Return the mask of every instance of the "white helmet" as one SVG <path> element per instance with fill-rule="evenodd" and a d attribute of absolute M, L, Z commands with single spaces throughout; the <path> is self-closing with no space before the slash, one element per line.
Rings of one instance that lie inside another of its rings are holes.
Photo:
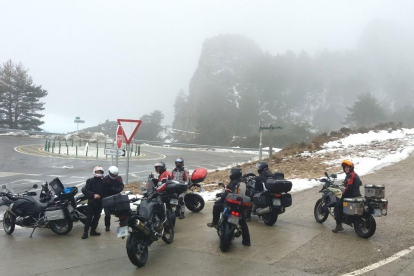
<path fill-rule="evenodd" d="M 98 166 L 96 166 L 93 171 L 95 177 L 101 178 L 103 177 L 104 169 L 102 167 Z M 102 173 L 97 173 L 100 171 L 102 171 Z"/>
<path fill-rule="evenodd" d="M 110 166 L 108 170 L 109 176 L 112 179 L 116 179 L 119 173 L 119 169 L 115 166 Z"/>

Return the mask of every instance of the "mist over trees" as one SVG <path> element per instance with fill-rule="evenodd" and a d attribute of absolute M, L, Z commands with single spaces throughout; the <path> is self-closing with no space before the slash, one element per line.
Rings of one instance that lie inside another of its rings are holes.
<path fill-rule="evenodd" d="M 323 50 L 312 56 L 305 52 L 296 53 L 289 51 L 280 55 L 265 54 L 254 41 L 240 35 L 221 35 L 208 39 L 204 42 L 198 66 L 190 82 L 188 95 L 180 91 L 175 102 L 174 128 L 188 129 L 199 133 L 192 142 L 207 144 L 248 146 L 257 147 L 259 121 L 263 119 L 263 123 L 284 126 L 282 131 L 275 131 L 274 140 L 276 146 L 283 146 L 289 143 L 309 140 L 315 133 L 336 130 L 342 127 L 368 127 L 378 123 L 390 121 L 401 122 L 406 126 L 414 126 L 413 106 L 414 102 L 414 48 L 413 33 L 389 22 L 375 21 L 368 25 L 362 35 L 355 49 L 339 52 Z"/>
<path fill-rule="evenodd" d="M 40 126 L 44 123 L 41 119 L 45 116 L 39 112 L 44 111 L 44 103 L 39 101 L 49 93 L 46 90 L 42 89 L 42 86 L 33 84 L 33 80 L 28 74 L 28 70 L 20 63 L 17 64 L 10 60 L 0 65 L 0 127 L 5 128 L 29 130 L 41 130 Z"/>

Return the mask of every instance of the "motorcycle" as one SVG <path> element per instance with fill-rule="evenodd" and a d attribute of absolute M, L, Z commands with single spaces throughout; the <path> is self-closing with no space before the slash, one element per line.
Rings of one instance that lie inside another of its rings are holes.
<path fill-rule="evenodd" d="M 71 187 L 65 188 L 69 191 L 66 193 L 64 193 L 64 190 L 57 194 L 54 194 L 50 188 L 49 189 L 50 183 L 49 185 L 47 181 L 44 185 L 41 185 L 42 188 L 40 192 L 39 199 L 39 203 L 45 203 L 49 202 L 52 198 L 56 197 L 59 199 L 67 199 L 71 201 L 72 207 L 74 207 L 74 211 L 70 215 L 73 221 L 76 222 L 81 221 L 84 225 L 86 221 L 87 207 L 87 200 L 86 196 L 82 195 L 75 196 L 78 191 L 77 187 Z"/>
<path fill-rule="evenodd" d="M 255 190 L 255 174 L 251 173 L 243 176 L 244 181 L 246 184 L 246 193 L 253 201 L 252 214 L 261 217 L 264 223 L 269 226 L 273 226 L 276 222 L 279 215 L 285 212 L 285 208 L 292 206 L 292 197 L 289 193 L 292 187 L 292 183 L 284 179 L 284 173 L 275 173 L 273 178 L 269 178 L 263 185 L 263 191 L 258 193 Z"/>
<path fill-rule="evenodd" d="M 34 184 L 32 188 L 21 194 L 14 194 L 9 190 L 8 190 L 6 185 L 2 186 L 3 190 L 1 194 L 2 199 L 1 205 L 9 206 L 3 217 L 3 227 L 6 234 L 11 235 L 15 229 L 15 225 L 28 228 L 34 228 L 30 236 L 31 238 L 36 228 L 50 228 L 55 233 L 59 235 L 66 235 L 73 229 L 73 223 L 69 213 L 73 213 L 73 208 L 68 200 L 63 200 L 55 198 L 46 203 L 40 203 L 33 198 L 37 193 L 29 190 L 38 188 L 38 185 Z"/>
<path fill-rule="evenodd" d="M 343 208 L 342 223 L 346 224 L 354 228 L 356 234 L 362 238 L 368 239 L 376 232 L 376 222 L 374 217 L 387 216 L 388 201 L 384 199 L 385 191 L 385 187 L 382 185 L 365 185 L 365 194 L 364 198 L 345 198 L 343 201 Z M 330 214 L 334 218 L 333 208 L 335 207 L 337 201 L 341 199 L 343 192 L 345 188 L 335 184 L 336 174 L 331 174 L 330 176 L 325 172 L 326 178 L 320 179 L 318 180 L 324 183 L 322 189 L 318 192 L 322 193 L 322 197 L 315 202 L 314 213 L 315 220 L 319 223 L 324 223 Z"/>
<path fill-rule="evenodd" d="M 242 230 L 239 224 L 239 220 L 242 218 L 242 213 L 246 211 L 246 209 L 251 208 L 251 201 L 249 197 L 239 194 L 229 193 L 226 198 L 226 203 L 227 207 L 225 207 L 222 213 L 221 213 L 217 228 L 217 233 L 220 239 L 220 248 L 222 252 L 226 252 L 235 238 L 239 238 L 242 234 Z"/>
<path fill-rule="evenodd" d="M 169 244 L 173 242 L 174 236 L 174 226 L 171 218 L 175 215 L 169 206 L 169 194 L 182 193 L 187 189 L 187 185 L 183 182 L 168 180 L 166 190 L 161 192 L 156 192 L 154 182 L 149 180 L 142 189 L 142 196 L 140 204 L 135 203 L 137 206 L 137 211 L 131 211 L 130 203 L 138 201 L 138 198 L 133 199 L 129 199 L 128 195 L 118 194 L 113 196 L 107 197 L 103 199 L 103 207 L 108 207 L 111 213 L 119 218 L 119 227 L 117 233 L 118 238 L 124 238 L 128 236 L 126 244 L 127 255 L 132 263 L 138 267 L 144 266 L 148 258 L 148 247 L 154 242 L 161 238 L 165 243 Z"/>

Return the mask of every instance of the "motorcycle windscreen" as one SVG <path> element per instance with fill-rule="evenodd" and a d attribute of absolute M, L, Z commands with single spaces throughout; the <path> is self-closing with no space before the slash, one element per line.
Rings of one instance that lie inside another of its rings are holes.
<path fill-rule="evenodd" d="M 143 195 L 147 194 L 149 196 L 154 192 L 156 187 L 154 183 L 154 181 L 151 181 L 153 180 L 149 178 L 147 182 L 141 182 L 141 190 Z"/>
<path fill-rule="evenodd" d="M 162 205 L 156 200 L 142 200 L 139 207 L 139 216 L 146 218 L 144 219 L 149 219 L 154 212 L 162 212 Z"/>

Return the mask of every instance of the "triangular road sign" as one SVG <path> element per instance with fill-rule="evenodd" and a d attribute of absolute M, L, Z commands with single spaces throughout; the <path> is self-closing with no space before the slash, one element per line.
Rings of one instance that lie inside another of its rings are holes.
<path fill-rule="evenodd" d="M 126 143 L 129 145 L 137 130 L 142 122 L 141 120 L 137 120 L 121 119 L 117 119 L 119 125 L 121 125 L 123 129 L 123 133 Z"/>

